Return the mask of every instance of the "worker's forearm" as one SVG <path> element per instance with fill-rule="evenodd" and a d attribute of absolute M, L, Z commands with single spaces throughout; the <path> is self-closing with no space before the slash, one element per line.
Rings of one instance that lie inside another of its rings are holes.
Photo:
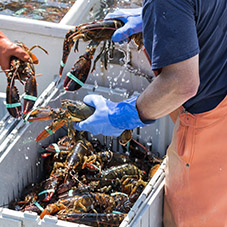
<path fill-rule="evenodd" d="M 197 91 L 199 84 L 199 78 L 197 65 L 198 59 L 198 55 L 188 61 L 182 62 L 169 67 L 164 68 L 161 73 L 146 89 L 139 97 L 137 101 L 137 109 L 140 117 L 142 121 L 157 119 L 166 115 L 170 113 L 176 109 L 189 99 L 195 95 Z"/>

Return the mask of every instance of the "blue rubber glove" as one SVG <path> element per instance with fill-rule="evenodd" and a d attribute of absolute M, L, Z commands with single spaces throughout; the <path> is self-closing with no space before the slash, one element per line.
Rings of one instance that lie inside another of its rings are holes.
<path fill-rule="evenodd" d="M 83 121 L 74 124 L 75 129 L 79 130 L 88 131 L 94 135 L 101 134 L 107 136 L 119 136 L 126 129 L 133 129 L 137 127 L 142 127 L 147 125 L 142 122 L 139 117 L 136 107 L 136 103 L 137 97 L 133 97 L 124 101 L 117 103 L 111 101 L 106 99 L 100 95 L 86 95 L 83 101 L 87 104 L 94 107 L 96 109 L 93 115 Z"/>
<path fill-rule="evenodd" d="M 124 24 L 124 26 L 116 30 L 112 36 L 112 40 L 115 42 L 117 42 L 121 43 L 125 41 L 128 41 L 128 37 L 132 35 L 137 33 L 142 32 L 142 7 L 138 8 L 132 9 L 120 9 L 106 15 L 105 19 L 112 19 L 112 18 L 121 20 Z"/>

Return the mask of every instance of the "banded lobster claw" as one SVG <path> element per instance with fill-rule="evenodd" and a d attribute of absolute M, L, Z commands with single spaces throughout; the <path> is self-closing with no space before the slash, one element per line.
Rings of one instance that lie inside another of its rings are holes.
<path fill-rule="evenodd" d="M 84 103 L 80 101 L 63 100 L 61 103 L 61 108 L 51 109 L 53 108 L 47 107 L 38 107 L 30 112 L 24 116 L 25 121 L 29 121 L 29 122 L 42 120 L 48 120 L 52 119 L 54 121 L 48 126 L 40 133 L 36 139 L 36 141 L 39 141 L 51 135 L 57 131 L 60 128 L 67 124 L 69 129 L 68 129 L 70 136 L 71 137 L 75 136 L 75 131 L 72 124 L 74 122 L 78 122 L 85 119 L 91 115 L 94 111 L 94 108 L 89 106 Z"/>
<path fill-rule="evenodd" d="M 34 121 L 40 121 L 53 120 L 53 122 L 42 131 L 35 140 L 38 141 L 39 141 L 46 138 L 56 132 L 57 130 L 65 125 L 67 121 L 67 112 L 64 110 L 63 110 L 60 108 L 53 109 L 49 107 L 38 107 L 28 112 L 30 113 L 25 114 L 23 118 L 24 118 L 25 121 L 33 122 Z"/>
<path fill-rule="evenodd" d="M 17 42 L 18 47 L 19 46 L 29 54 L 30 58 L 30 62 L 24 62 L 16 57 L 11 57 L 10 62 L 10 68 L 5 71 L 7 78 L 8 85 L 6 91 L 6 105 L 7 109 L 11 116 L 15 118 L 21 117 L 21 111 L 22 109 L 20 101 L 19 93 L 17 88 L 15 85 L 15 80 L 19 80 L 24 86 L 25 94 L 24 96 L 23 111 L 24 114 L 28 113 L 34 105 L 37 98 L 37 85 L 36 81 L 35 74 L 34 64 L 38 64 L 38 60 L 35 55 L 30 51 L 36 47 L 37 47 L 43 50 L 47 54 L 49 53 L 45 49 L 38 45 L 35 45 L 29 49 L 26 45 L 21 42 Z"/>
<path fill-rule="evenodd" d="M 35 109 L 29 112 L 28 114 L 24 115 L 24 120 L 29 122 L 42 120 L 48 120 L 53 119 L 53 122 L 48 126 L 40 133 L 36 139 L 36 141 L 39 141 L 46 138 L 54 133 L 60 128 L 67 124 L 68 126 L 68 136 L 72 139 L 75 135 L 75 130 L 73 126 L 73 122 L 79 122 L 86 119 L 94 113 L 95 109 L 94 107 L 88 105 L 81 101 L 77 100 L 74 101 L 70 100 L 62 100 L 61 103 L 61 108 L 53 109 L 49 107 L 38 107 Z M 120 144 L 125 145 L 131 140 L 132 136 L 132 130 L 126 130 L 120 135 L 119 140 Z"/>

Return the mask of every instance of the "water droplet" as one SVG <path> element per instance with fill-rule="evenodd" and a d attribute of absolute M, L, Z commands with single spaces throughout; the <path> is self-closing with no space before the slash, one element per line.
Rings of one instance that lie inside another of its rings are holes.
<path fill-rule="evenodd" d="M 156 129 L 156 135 L 159 135 L 160 133 L 159 129 Z"/>

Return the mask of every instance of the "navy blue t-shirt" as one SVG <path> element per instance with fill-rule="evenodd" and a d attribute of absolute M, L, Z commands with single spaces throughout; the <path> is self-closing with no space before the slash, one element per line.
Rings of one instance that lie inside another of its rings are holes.
<path fill-rule="evenodd" d="M 222 99 L 226 96 L 227 92 L 227 0 L 144 0 L 143 5 L 143 31 L 145 47 L 152 61 L 152 69 L 156 70 L 168 65 L 176 63 L 187 59 L 199 54 L 199 62 L 200 84 L 199 89 L 196 96 L 187 101 L 184 105 L 185 109 L 192 113 L 199 113 L 211 110 L 218 105 Z"/>

